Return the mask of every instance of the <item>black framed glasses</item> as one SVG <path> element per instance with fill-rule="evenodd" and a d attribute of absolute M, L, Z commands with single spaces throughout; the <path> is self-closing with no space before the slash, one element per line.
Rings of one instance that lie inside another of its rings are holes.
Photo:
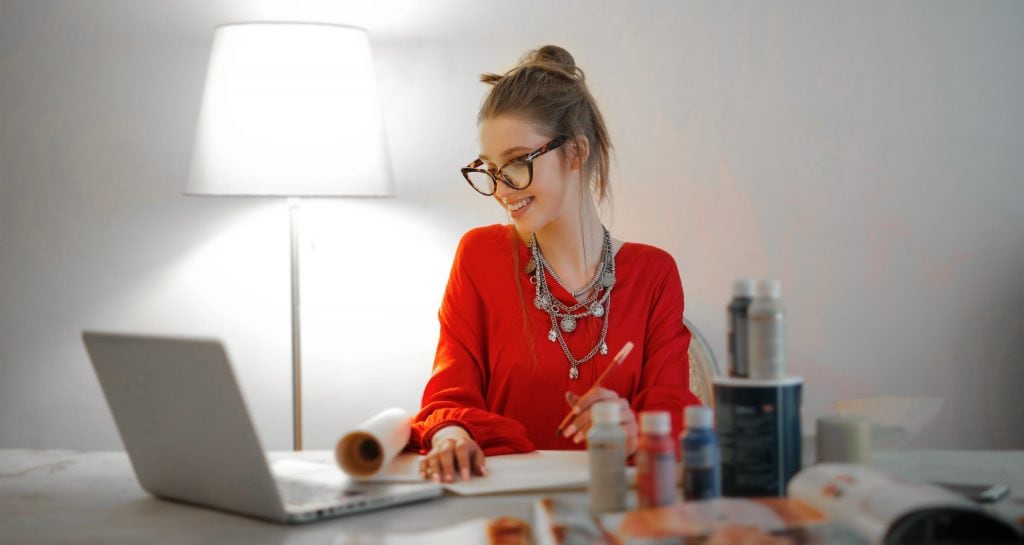
<path fill-rule="evenodd" d="M 464 177 L 474 190 L 485 196 L 491 196 L 495 194 L 499 180 L 513 189 L 525 189 L 532 183 L 533 169 L 533 160 L 543 154 L 558 148 L 571 138 L 566 135 L 561 135 L 529 153 L 515 158 L 496 170 L 486 169 L 479 169 L 485 162 L 479 158 L 460 170 Z"/>

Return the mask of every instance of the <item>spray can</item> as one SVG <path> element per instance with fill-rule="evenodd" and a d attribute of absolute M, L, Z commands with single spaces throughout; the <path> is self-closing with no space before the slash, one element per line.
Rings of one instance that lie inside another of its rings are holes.
<path fill-rule="evenodd" d="M 671 422 L 669 413 L 664 411 L 647 411 L 640 414 L 640 435 L 635 460 L 637 471 L 637 504 L 639 508 L 647 508 L 669 505 L 676 502 L 676 461 L 674 441 L 671 437 Z"/>
<path fill-rule="evenodd" d="M 772 380 L 786 376 L 786 365 L 784 344 L 785 338 L 785 326 L 784 311 L 781 301 L 781 284 L 777 279 L 760 280 L 756 287 L 756 294 L 748 309 L 749 359 L 749 379 Z"/>
<path fill-rule="evenodd" d="M 684 500 L 696 500 L 717 498 L 721 496 L 721 476 L 719 447 L 716 433 L 713 426 L 714 416 L 712 408 L 700 406 L 690 406 L 685 409 L 685 421 L 686 429 L 680 440 L 683 462 L 682 486 Z"/>
<path fill-rule="evenodd" d="M 755 292 L 755 284 L 753 279 L 745 278 L 734 281 L 733 287 L 733 297 L 728 306 L 727 335 L 729 362 L 729 375 L 736 377 L 747 377 L 749 373 L 748 344 L 748 311 Z"/>
<path fill-rule="evenodd" d="M 590 472 L 589 495 L 591 512 L 596 513 L 622 512 L 626 510 L 626 498 L 628 486 L 626 475 L 625 432 L 621 426 L 620 415 L 620 407 L 618 401 L 601 401 L 592 406 L 593 425 L 587 434 L 587 441 Z"/>

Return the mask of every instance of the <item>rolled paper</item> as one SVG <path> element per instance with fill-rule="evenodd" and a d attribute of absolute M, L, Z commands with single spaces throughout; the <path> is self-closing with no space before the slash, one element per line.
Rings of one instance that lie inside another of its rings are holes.
<path fill-rule="evenodd" d="M 817 419 L 816 435 L 817 463 L 838 463 L 869 464 L 871 457 L 871 422 L 863 416 L 838 414 L 823 416 Z"/>
<path fill-rule="evenodd" d="M 411 429 L 411 415 L 399 408 L 389 408 L 376 415 L 342 437 L 338 442 L 335 449 L 336 460 L 342 470 L 353 477 L 366 479 L 373 476 L 385 467 L 404 449 L 409 440 Z"/>

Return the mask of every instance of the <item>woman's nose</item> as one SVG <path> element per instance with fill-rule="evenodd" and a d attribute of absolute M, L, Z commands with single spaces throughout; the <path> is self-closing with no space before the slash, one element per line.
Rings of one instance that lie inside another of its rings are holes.
<path fill-rule="evenodd" d="M 495 180 L 496 187 L 495 192 L 495 196 L 500 199 L 504 201 L 506 197 L 510 194 L 515 191 L 515 190 L 499 180 Z"/>

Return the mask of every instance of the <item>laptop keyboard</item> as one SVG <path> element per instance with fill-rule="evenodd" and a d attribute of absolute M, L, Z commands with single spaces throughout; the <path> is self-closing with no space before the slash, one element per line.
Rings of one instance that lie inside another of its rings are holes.
<path fill-rule="evenodd" d="M 283 501 L 288 506 L 299 506 L 326 503 L 337 503 L 349 498 L 360 496 L 362 492 L 314 482 L 278 478 L 276 482 Z"/>

